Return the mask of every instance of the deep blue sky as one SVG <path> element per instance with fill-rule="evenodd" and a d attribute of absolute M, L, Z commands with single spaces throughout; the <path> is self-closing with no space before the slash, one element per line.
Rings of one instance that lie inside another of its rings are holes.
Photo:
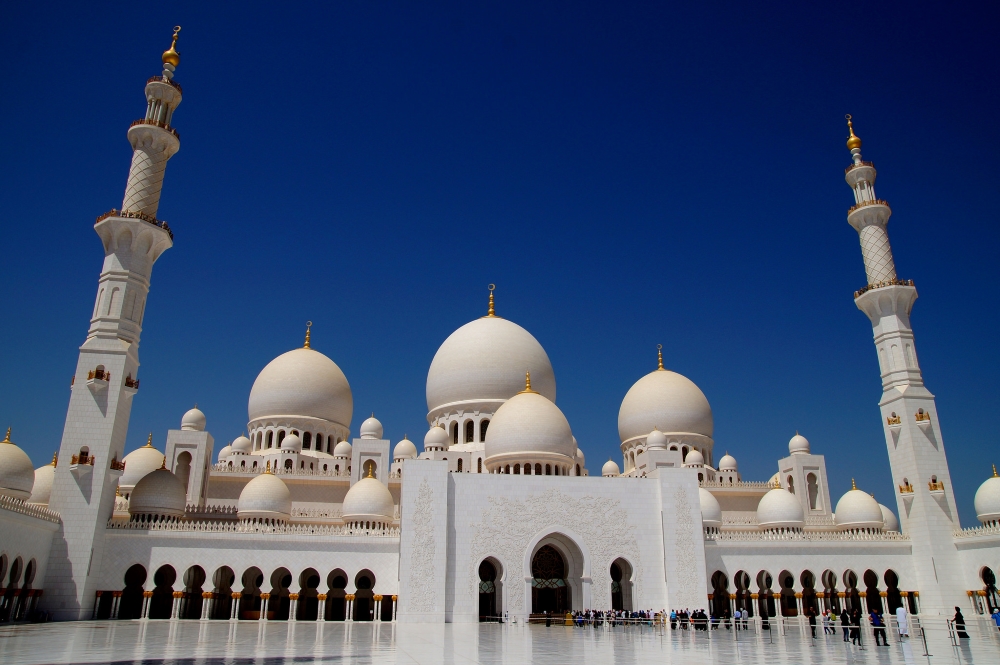
<path fill-rule="evenodd" d="M 528 328 L 546 348 L 556 370 L 558 397 L 594 473 L 617 449 L 617 411 L 632 382 L 655 367 L 655 344 L 663 343 L 667 366 L 698 382 L 715 410 L 717 456 L 735 454 L 745 479 L 769 478 L 796 429 L 827 459 L 835 502 L 852 479 L 896 509 L 877 403 L 881 390 L 870 325 L 851 297 L 866 281 L 858 241 L 844 216 L 853 199 L 842 177 L 849 160 L 843 115 L 852 112 L 865 154 L 879 168 L 878 193 L 894 207 L 890 233 L 900 275 L 918 283 L 913 322 L 926 383 L 936 395 L 963 523 L 975 523 L 971 497 L 999 458 L 996 433 L 998 201 L 997 16 L 988 4 L 796 4 L 787 9 L 696 3 L 452 3 L 353 2 L 315 5 L 175 2 L 152 8 L 134 3 L 11 4 L 0 27 L 4 67 L 0 165 L 4 379 L 0 384 L 0 417 L 37 464 L 46 463 L 61 437 L 70 379 L 94 301 L 103 251 L 92 226 L 95 216 L 121 203 L 130 156 L 125 129 L 144 112 L 143 84 L 157 72 L 174 23 L 182 24 L 178 78 L 186 96 L 173 121 L 183 137 L 181 151 L 170 161 L 159 215 L 174 227 L 177 243 L 156 264 L 142 338 L 142 389 L 134 403 L 127 449 L 141 445 L 150 430 L 157 445 L 195 401 L 204 409 L 218 448 L 242 432 L 252 380 L 271 358 L 301 344 L 306 319 L 314 320 L 313 342 L 348 375 L 355 397 L 354 429 L 373 410 L 394 442 L 406 432 L 419 444 L 426 429 L 425 375 L 437 346 L 458 326 L 485 313 L 487 283 L 497 282 L 498 313 Z"/>

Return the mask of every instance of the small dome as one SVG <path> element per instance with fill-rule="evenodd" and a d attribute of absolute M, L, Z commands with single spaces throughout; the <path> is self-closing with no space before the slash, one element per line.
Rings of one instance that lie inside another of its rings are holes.
<path fill-rule="evenodd" d="M 647 449 L 665 449 L 668 441 L 667 436 L 655 428 L 646 438 L 646 445 Z"/>
<path fill-rule="evenodd" d="M 878 504 L 882 514 L 884 524 L 883 529 L 885 531 L 899 532 L 900 530 L 898 521 L 895 515 L 890 508 L 882 504 Z"/>
<path fill-rule="evenodd" d="M 717 499 L 707 490 L 703 488 L 699 488 L 699 497 L 703 526 L 717 528 L 722 526 L 722 509 Z"/>
<path fill-rule="evenodd" d="M 983 523 L 992 522 L 1000 520 L 1000 477 L 998 477 L 994 467 L 994 475 L 983 483 L 976 492 L 974 500 L 974 506 L 977 514 L 977 518 Z"/>
<path fill-rule="evenodd" d="M 232 442 L 230 446 L 234 452 L 249 454 L 252 450 L 252 443 L 250 439 L 241 435 Z"/>
<path fill-rule="evenodd" d="M 404 439 L 397 443 L 393 452 L 393 459 L 413 459 L 417 457 L 418 453 L 415 445 L 409 439 L 404 436 Z"/>
<path fill-rule="evenodd" d="M 394 504 L 392 496 L 387 487 L 374 477 L 369 476 L 358 481 L 348 492 L 344 499 L 342 507 L 342 515 L 345 523 L 371 521 L 379 523 L 392 522 L 394 514 Z"/>
<path fill-rule="evenodd" d="M 538 454 L 561 455 L 574 461 L 576 450 L 570 425 L 562 412 L 553 402 L 538 392 L 525 390 L 505 402 L 495 413 L 486 434 L 485 451 L 487 459 L 509 456 Z"/>
<path fill-rule="evenodd" d="M 221 461 L 226 458 L 233 454 L 233 449 L 229 444 L 220 449 L 217 459 Z"/>
<path fill-rule="evenodd" d="M 280 447 L 282 451 L 299 453 L 302 449 L 302 442 L 299 436 L 293 433 L 290 433 L 283 438 Z"/>
<path fill-rule="evenodd" d="M 705 462 L 704 457 L 700 451 L 696 449 L 691 449 L 688 453 L 684 460 L 684 466 L 703 466 Z"/>
<path fill-rule="evenodd" d="M 260 372 L 253 385 L 249 399 L 248 412 L 251 421 L 274 416 L 296 416 L 316 418 L 336 423 L 345 427 L 349 426 L 353 411 L 353 397 L 348 381 L 339 367 L 327 356 L 310 348 L 298 348 L 283 354 L 273 360 Z"/>
<path fill-rule="evenodd" d="M 721 471 L 734 472 L 738 471 L 738 467 L 736 459 L 727 452 L 719 461 L 718 469 Z"/>
<path fill-rule="evenodd" d="M 129 513 L 134 516 L 141 515 L 149 515 L 165 517 L 180 517 L 184 515 L 186 503 L 186 489 L 181 481 L 172 473 L 163 467 L 146 475 L 137 482 L 129 497 Z"/>
<path fill-rule="evenodd" d="M 619 436 L 622 442 L 641 436 L 646 437 L 654 428 L 666 433 L 694 434 L 712 437 L 714 428 L 712 410 L 706 397 L 696 384 L 682 375 L 668 370 L 656 370 L 639 379 L 629 390 L 621 404 L 618 421 Z"/>
<path fill-rule="evenodd" d="M 810 445 L 808 440 L 797 432 L 796 435 L 791 438 L 788 445 L 789 453 L 792 454 L 810 454 Z"/>
<path fill-rule="evenodd" d="M 449 444 L 449 439 L 447 431 L 440 424 L 430 428 L 424 438 L 424 447 L 425 451 L 429 449 L 440 448 L 447 448 Z"/>
<path fill-rule="evenodd" d="M 118 484 L 122 487 L 133 487 L 146 475 L 164 466 L 164 455 L 152 446 L 151 435 L 146 445 L 134 450 L 124 457 L 125 468 Z"/>
<path fill-rule="evenodd" d="M 620 470 L 618 465 L 613 460 L 609 459 L 602 467 L 602 477 L 615 477 L 620 476 Z"/>
<path fill-rule="evenodd" d="M 239 497 L 237 515 L 240 520 L 257 519 L 276 520 L 284 522 L 290 519 L 292 502 L 289 490 L 281 479 L 269 472 L 265 472 L 250 481 L 243 489 Z"/>
<path fill-rule="evenodd" d="M 360 430 L 360 438 L 365 439 L 381 439 L 383 435 L 383 427 L 380 421 L 373 416 L 364 421 L 361 425 Z"/>
<path fill-rule="evenodd" d="M 34 473 L 34 481 L 31 494 L 28 503 L 43 505 L 48 505 L 55 473 L 55 457 L 52 463 L 36 469 Z"/>
<path fill-rule="evenodd" d="M 28 499 L 32 493 L 35 476 L 35 470 L 28 455 L 14 443 L 10 441 L 10 428 L 8 428 L 5 438 L 0 444 L 0 496 L 8 496 L 23 500 Z"/>
<path fill-rule="evenodd" d="M 207 423 L 205 414 L 196 406 L 185 413 L 181 422 L 181 430 L 192 431 L 204 431 Z"/>
<path fill-rule="evenodd" d="M 450 335 L 442 344 L 436 353 L 428 371 L 426 386 L 427 408 L 432 413 L 450 405 L 466 402 L 506 401 L 523 389 L 525 371 L 532 373 L 536 390 L 552 401 L 556 400 L 556 384 L 553 370 L 546 352 L 535 338 L 521 326 L 498 316 L 486 316 L 464 325 Z"/>
<path fill-rule="evenodd" d="M 333 455 L 334 457 L 351 458 L 352 454 L 352 446 L 346 439 L 337 443 L 334 449 Z"/>
<path fill-rule="evenodd" d="M 865 529 L 883 529 L 884 523 L 882 511 L 877 501 L 869 494 L 855 488 L 844 494 L 838 502 L 835 509 L 835 524 L 842 530 Z"/>
<path fill-rule="evenodd" d="M 804 512 L 802 506 L 794 496 L 786 490 L 780 487 L 775 487 L 761 498 L 756 512 L 758 524 L 763 529 L 771 529 L 784 528 L 801 529 L 804 525 Z"/>

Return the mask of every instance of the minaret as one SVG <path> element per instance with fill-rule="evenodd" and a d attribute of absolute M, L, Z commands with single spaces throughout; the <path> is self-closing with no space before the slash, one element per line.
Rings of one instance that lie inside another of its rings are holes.
<path fill-rule="evenodd" d="M 854 294 L 856 306 L 871 319 L 882 380 L 883 394 L 879 403 L 896 493 L 901 529 L 910 537 L 916 577 L 911 583 L 901 579 L 901 583 L 919 591 L 922 610 L 934 613 L 945 613 L 963 602 L 965 595 L 960 563 L 952 535 L 960 525 L 934 397 L 924 385 L 916 354 L 910 314 L 917 292 L 912 281 L 898 279 L 886 229 L 891 212 L 887 202 L 876 197 L 874 189 L 876 171 L 872 163 L 863 161 L 861 154 L 861 139 L 854 134 L 851 115 L 847 115 L 850 137 L 847 142 L 854 163 L 846 169 L 846 181 L 853 191 L 857 203 L 848 210 L 848 222 L 859 233 L 868 284 Z"/>
<path fill-rule="evenodd" d="M 175 48 L 180 28 L 176 26 L 171 47 L 162 55 L 163 72 L 145 83 L 146 117 L 133 122 L 126 135 L 134 150 L 122 210 L 112 210 L 97 218 L 95 228 L 106 254 L 97 289 L 97 297 L 86 340 L 80 348 L 49 506 L 61 515 L 60 531 L 55 535 L 47 569 L 43 606 L 59 620 L 90 618 L 103 554 L 105 524 L 112 514 L 133 397 L 138 391 L 138 347 L 152 267 L 157 258 L 172 245 L 173 234 L 167 224 L 156 217 L 167 160 L 179 150 L 179 136 L 171 124 L 173 113 L 181 101 L 181 87 L 172 80 L 180 56 Z"/>

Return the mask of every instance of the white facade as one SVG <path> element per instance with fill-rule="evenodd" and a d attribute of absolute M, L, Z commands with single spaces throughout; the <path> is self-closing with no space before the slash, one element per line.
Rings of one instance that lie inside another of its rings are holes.
<path fill-rule="evenodd" d="M 898 281 L 885 227 L 890 208 L 874 196 L 875 168 L 860 158 L 860 140 L 850 132 L 854 163 L 846 173 L 857 200 L 847 219 L 860 235 L 869 284 L 856 294 L 856 303 L 872 321 L 884 391 L 880 407 L 897 496 L 900 533 L 884 516 L 893 512 L 855 489 L 838 502 L 830 492 L 824 459 L 797 433 L 770 481 L 744 481 L 728 451 L 716 465 L 712 407 L 695 383 L 661 365 L 636 381 L 622 401 L 618 422 L 623 464 L 606 463 L 600 476 L 590 476 L 571 426 L 556 403 L 556 377 L 545 351 L 527 330 L 496 315 L 492 289 L 486 314 L 447 337 L 429 368 L 426 391 L 429 428 L 422 453 L 406 437 L 393 446 L 374 414 L 350 437 L 354 406 L 349 381 L 333 360 L 313 348 L 308 328 L 303 347 L 284 352 L 262 369 L 248 398 L 247 436 L 236 437 L 216 454 L 205 414 L 192 408 L 168 434 L 163 454 L 150 442 L 121 463 L 131 404 L 138 392 L 138 343 L 153 263 L 173 242 L 169 229 L 155 219 L 166 161 L 180 146 L 170 122 L 181 97 L 172 77 L 179 58 L 173 46 L 164 55 L 164 75 L 147 84 L 148 117 L 128 131 L 135 152 L 123 210 L 102 217 L 95 227 L 107 250 L 91 327 L 82 346 L 57 464 L 34 472 L 10 437 L 0 443 L 0 580 L 4 590 L 0 621 L 40 609 L 61 620 L 96 616 L 254 620 L 395 620 L 411 622 L 472 622 L 501 615 L 523 619 L 546 610 L 704 608 L 717 615 L 739 607 L 755 614 L 789 614 L 846 606 L 945 613 L 955 606 L 997 597 L 988 577 L 1000 570 L 1000 478 L 988 479 L 975 502 L 984 526 L 961 530 L 933 397 L 922 384 L 909 317 L 916 293 L 912 283 Z"/>

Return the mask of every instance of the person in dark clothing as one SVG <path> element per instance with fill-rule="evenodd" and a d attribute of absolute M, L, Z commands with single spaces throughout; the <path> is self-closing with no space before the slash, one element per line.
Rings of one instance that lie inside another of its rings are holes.
<path fill-rule="evenodd" d="M 808 610 L 808 617 L 809 625 L 811 630 L 812 638 L 815 639 L 817 638 L 816 629 L 816 614 L 814 609 L 811 606 Z"/>
<path fill-rule="evenodd" d="M 861 626 L 861 612 L 856 608 L 852 613 L 851 620 L 851 627 L 850 632 L 852 644 L 861 644 L 861 636 L 860 632 Z"/>
<path fill-rule="evenodd" d="M 548 612 L 546 612 L 546 616 L 545 623 L 546 627 L 551 627 L 551 614 Z"/>
<path fill-rule="evenodd" d="M 841 612 L 840 618 L 843 634 L 843 641 L 846 642 L 848 641 L 849 632 L 850 614 L 845 610 Z"/>
<path fill-rule="evenodd" d="M 969 635 L 966 631 L 966 627 L 963 615 L 959 607 L 955 607 L 956 612 L 954 618 L 954 624 L 958 639 L 969 639 Z"/>
<path fill-rule="evenodd" d="M 880 645 L 888 646 L 885 628 L 885 623 L 881 614 L 873 609 L 870 614 L 870 621 L 873 628 L 876 646 Z"/>

